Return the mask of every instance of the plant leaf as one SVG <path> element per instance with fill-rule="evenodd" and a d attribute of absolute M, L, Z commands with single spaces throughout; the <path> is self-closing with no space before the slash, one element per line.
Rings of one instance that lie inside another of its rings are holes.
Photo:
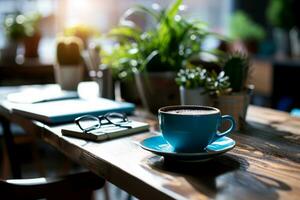
<path fill-rule="evenodd" d="M 166 17 L 170 19 L 173 19 L 178 12 L 179 8 L 179 7 L 182 3 L 182 0 L 176 0 L 176 2 L 169 7 L 166 12 Z"/>
<path fill-rule="evenodd" d="M 118 26 L 120 27 L 113 28 L 108 34 L 109 37 L 115 37 L 113 36 L 119 37 L 123 37 L 128 39 L 129 38 L 136 40 L 134 41 L 138 41 L 140 40 L 140 36 L 142 32 L 137 28 L 135 28 L 124 26 Z"/>

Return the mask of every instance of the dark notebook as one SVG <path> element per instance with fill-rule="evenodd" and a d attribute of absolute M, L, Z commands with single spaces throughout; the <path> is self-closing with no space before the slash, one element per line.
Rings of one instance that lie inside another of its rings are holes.
<path fill-rule="evenodd" d="M 87 100 L 81 99 L 75 99 L 55 101 L 46 102 L 30 104 L 13 104 L 12 112 L 26 117 L 50 124 L 58 123 L 73 122 L 75 118 L 84 115 L 88 114 L 96 116 L 104 114 L 110 112 L 121 112 L 129 114 L 133 112 L 135 107 L 134 104 L 125 102 L 117 102 L 112 100 L 101 98 L 91 99 Z"/>
<path fill-rule="evenodd" d="M 76 137 L 79 138 L 96 141 L 102 141 L 111 139 L 125 136 L 130 135 L 136 133 L 143 132 L 149 130 L 149 125 L 146 123 L 134 121 L 130 121 L 129 123 L 126 123 L 126 126 L 131 126 L 131 128 L 126 128 L 120 127 L 110 124 L 103 125 L 99 128 L 92 131 L 87 132 L 89 133 L 84 133 L 76 124 L 72 124 L 65 127 L 61 130 L 62 134 L 66 136 Z"/>

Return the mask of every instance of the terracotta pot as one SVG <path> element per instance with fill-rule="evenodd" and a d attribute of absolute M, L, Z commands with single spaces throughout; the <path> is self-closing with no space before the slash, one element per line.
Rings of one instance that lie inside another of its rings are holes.
<path fill-rule="evenodd" d="M 143 106 L 149 111 L 153 113 L 157 113 L 159 108 L 164 106 L 171 105 L 177 105 L 180 103 L 179 96 L 179 90 L 177 85 L 175 81 L 176 73 L 174 72 L 154 72 L 138 73 L 138 71 L 135 75 L 135 79 L 138 91 L 142 101 Z"/>
<path fill-rule="evenodd" d="M 23 41 L 24 45 L 24 47 L 25 51 L 24 56 L 28 58 L 33 58 L 38 57 L 38 49 L 40 38 L 41 40 L 41 35 L 38 33 L 37 33 L 31 37 L 25 37 Z"/>
<path fill-rule="evenodd" d="M 243 129 L 245 122 L 248 106 L 250 102 L 250 93 L 248 92 L 242 92 L 240 93 L 235 93 L 233 94 L 220 96 L 216 98 L 212 98 L 211 100 L 212 106 L 217 108 L 221 110 L 222 115 L 231 115 L 235 119 L 237 127 L 237 131 Z"/>
<path fill-rule="evenodd" d="M 256 54 L 258 51 L 258 42 L 254 40 L 237 40 L 230 44 L 229 43 L 229 48 L 228 46 L 229 52 L 234 52 L 238 51 L 247 54 Z"/>
<path fill-rule="evenodd" d="M 17 51 L 19 46 L 19 40 L 7 40 L 4 47 L 1 51 L 1 60 L 6 61 L 4 62 L 14 63 L 17 55 Z"/>

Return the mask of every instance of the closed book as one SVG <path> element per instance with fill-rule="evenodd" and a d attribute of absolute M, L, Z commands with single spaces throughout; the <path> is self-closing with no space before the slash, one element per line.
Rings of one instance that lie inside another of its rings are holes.
<path fill-rule="evenodd" d="M 96 141 L 102 141 L 125 136 L 146 131 L 150 130 L 149 129 L 149 125 L 146 123 L 134 121 L 129 121 L 126 125 L 126 126 L 130 126 L 131 128 L 120 127 L 112 124 L 107 124 L 103 125 L 99 128 L 88 132 L 86 133 L 79 128 L 76 124 L 72 124 L 64 127 L 61 131 L 64 136 L 69 136 L 79 138 Z"/>
<path fill-rule="evenodd" d="M 134 104 L 125 102 L 118 102 L 111 100 L 103 98 L 98 98 L 96 99 L 74 99 L 54 101 L 30 104 L 13 104 L 12 112 L 25 117 L 43 122 L 50 124 L 62 123 L 71 122 L 76 118 L 83 115 L 87 115 L 87 114 L 96 116 L 105 114 L 109 112 L 120 112 L 129 114 L 133 112 L 135 107 Z"/>
<path fill-rule="evenodd" d="M 12 93 L 8 94 L 7 99 L 8 100 L 13 103 L 30 104 L 46 102 L 63 100 L 72 99 L 79 99 L 79 94 L 75 91 L 68 91 L 62 90 L 59 88 L 55 87 L 51 85 L 51 86 L 46 87 L 45 89 L 33 88 L 25 90 L 20 92 Z"/>

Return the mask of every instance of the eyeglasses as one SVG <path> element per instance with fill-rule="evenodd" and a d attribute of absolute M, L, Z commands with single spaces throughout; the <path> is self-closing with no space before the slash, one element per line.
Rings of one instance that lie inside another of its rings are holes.
<path fill-rule="evenodd" d="M 107 114 L 96 117 L 91 115 L 86 115 L 79 117 L 75 119 L 75 122 L 80 129 L 85 133 L 98 129 L 103 125 L 113 125 L 118 127 L 127 128 L 133 128 L 130 126 L 125 124 L 127 124 L 130 122 L 127 117 L 126 114 L 121 113 L 117 113 L 113 112 L 115 113 L 107 113 Z"/>

